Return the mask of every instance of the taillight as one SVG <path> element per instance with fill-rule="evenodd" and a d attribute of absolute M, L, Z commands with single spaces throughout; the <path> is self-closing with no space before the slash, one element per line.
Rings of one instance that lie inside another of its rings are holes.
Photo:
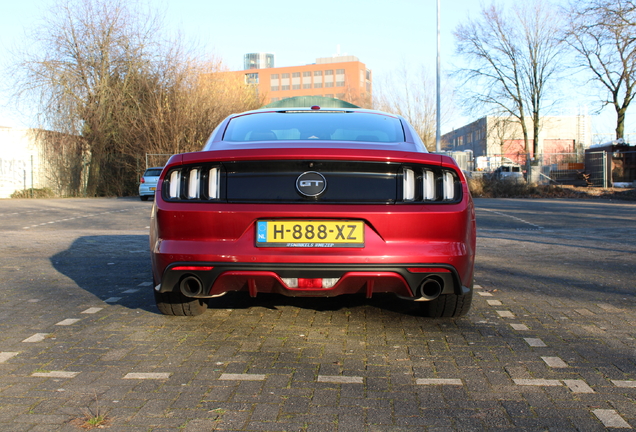
<path fill-rule="evenodd" d="M 198 166 L 196 167 L 190 167 L 178 168 L 170 171 L 164 180 L 164 190 L 168 190 L 163 196 L 170 200 L 216 200 L 220 198 L 221 171 L 218 167 Z"/>
<path fill-rule="evenodd" d="M 434 167 L 424 167 L 410 166 L 403 168 L 402 173 L 403 184 L 402 193 L 402 202 L 437 202 L 448 203 L 460 201 L 462 189 L 460 177 L 453 170 Z"/>
<path fill-rule="evenodd" d="M 141 184 L 145 183 L 145 181 L 144 177 L 141 177 L 140 179 L 140 183 L 143 183 Z"/>

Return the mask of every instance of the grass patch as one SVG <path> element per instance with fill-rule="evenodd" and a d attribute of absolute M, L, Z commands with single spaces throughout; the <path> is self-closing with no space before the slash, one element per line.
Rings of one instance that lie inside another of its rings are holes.
<path fill-rule="evenodd" d="M 99 405 L 99 401 L 97 395 L 95 395 L 95 407 L 85 409 L 83 417 L 78 418 L 71 421 L 72 424 L 85 430 L 100 429 L 106 428 L 110 426 L 111 421 L 106 410 L 102 409 Z"/>

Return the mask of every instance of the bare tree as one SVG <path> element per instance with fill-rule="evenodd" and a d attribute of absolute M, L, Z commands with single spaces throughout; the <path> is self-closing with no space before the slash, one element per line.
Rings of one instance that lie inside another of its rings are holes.
<path fill-rule="evenodd" d="M 592 80 L 607 92 L 602 101 L 602 106 L 612 105 L 617 115 L 616 132 L 616 139 L 623 138 L 627 110 L 636 94 L 636 6 L 632 0 L 585 0 L 570 3 L 570 21 L 566 40 L 576 53 L 578 66 L 590 73 Z"/>
<path fill-rule="evenodd" d="M 436 85 L 434 77 L 423 67 L 414 73 L 410 72 L 405 65 L 376 82 L 374 98 L 374 108 L 401 115 L 411 123 L 429 151 L 434 151 L 436 147 Z M 446 119 L 450 114 L 453 104 L 443 104 L 442 118 Z M 448 91 L 444 90 L 445 99 L 449 100 Z"/>
<path fill-rule="evenodd" d="M 540 119 L 548 100 L 548 96 L 551 85 L 558 75 L 563 47 L 559 15 L 542 0 L 534 0 L 516 5 L 507 11 L 495 5 L 483 7 L 479 16 L 459 25 L 455 31 L 458 54 L 463 57 L 467 66 L 458 69 L 455 74 L 463 80 L 461 95 L 470 111 L 483 113 L 485 108 L 495 115 L 509 116 L 517 120 L 522 130 L 525 150 L 530 151 L 530 139 L 533 139 L 532 152 L 535 157 L 539 152 Z M 528 121 L 531 125 L 532 135 L 528 129 Z"/>
<path fill-rule="evenodd" d="M 136 3 L 124 0 L 60 0 L 44 16 L 42 24 L 33 30 L 27 49 L 19 55 L 20 61 L 15 70 L 19 98 L 38 102 L 43 127 L 58 133 L 46 134 L 51 149 L 74 149 L 70 152 L 77 161 L 61 167 L 81 178 L 69 179 L 69 184 L 78 185 L 72 195 L 119 195 L 135 193 L 137 179 L 144 153 L 161 151 L 168 153 L 200 149 L 203 142 L 221 119 L 232 112 L 259 106 L 258 98 L 245 84 L 232 86 L 215 85 L 215 79 L 204 80 L 202 74 L 222 70 L 220 62 L 199 60 L 194 54 L 186 50 L 180 38 L 171 38 L 165 35 L 159 13 L 141 10 Z"/>

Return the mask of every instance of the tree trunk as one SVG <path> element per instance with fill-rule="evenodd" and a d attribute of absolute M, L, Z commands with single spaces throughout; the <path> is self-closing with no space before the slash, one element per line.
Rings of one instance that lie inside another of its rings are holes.
<path fill-rule="evenodd" d="M 624 107 L 617 109 L 617 115 L 616 136 L 616 140 L 624 138 L 624 129 L 626 114 L 626 109 L 627 108 Z"/>

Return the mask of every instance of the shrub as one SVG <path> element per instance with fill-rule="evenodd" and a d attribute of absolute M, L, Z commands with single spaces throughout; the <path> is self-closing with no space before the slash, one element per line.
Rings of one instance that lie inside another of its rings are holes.
<path fill-rule="evenodd" d="M 55 196 L 54 192 L 50 188 L 44 187 L 46 188 L 35 188 L 19 190 L 15 191 L 14 193 L 9 196 L 12 198 L 54 198 Z"/>

